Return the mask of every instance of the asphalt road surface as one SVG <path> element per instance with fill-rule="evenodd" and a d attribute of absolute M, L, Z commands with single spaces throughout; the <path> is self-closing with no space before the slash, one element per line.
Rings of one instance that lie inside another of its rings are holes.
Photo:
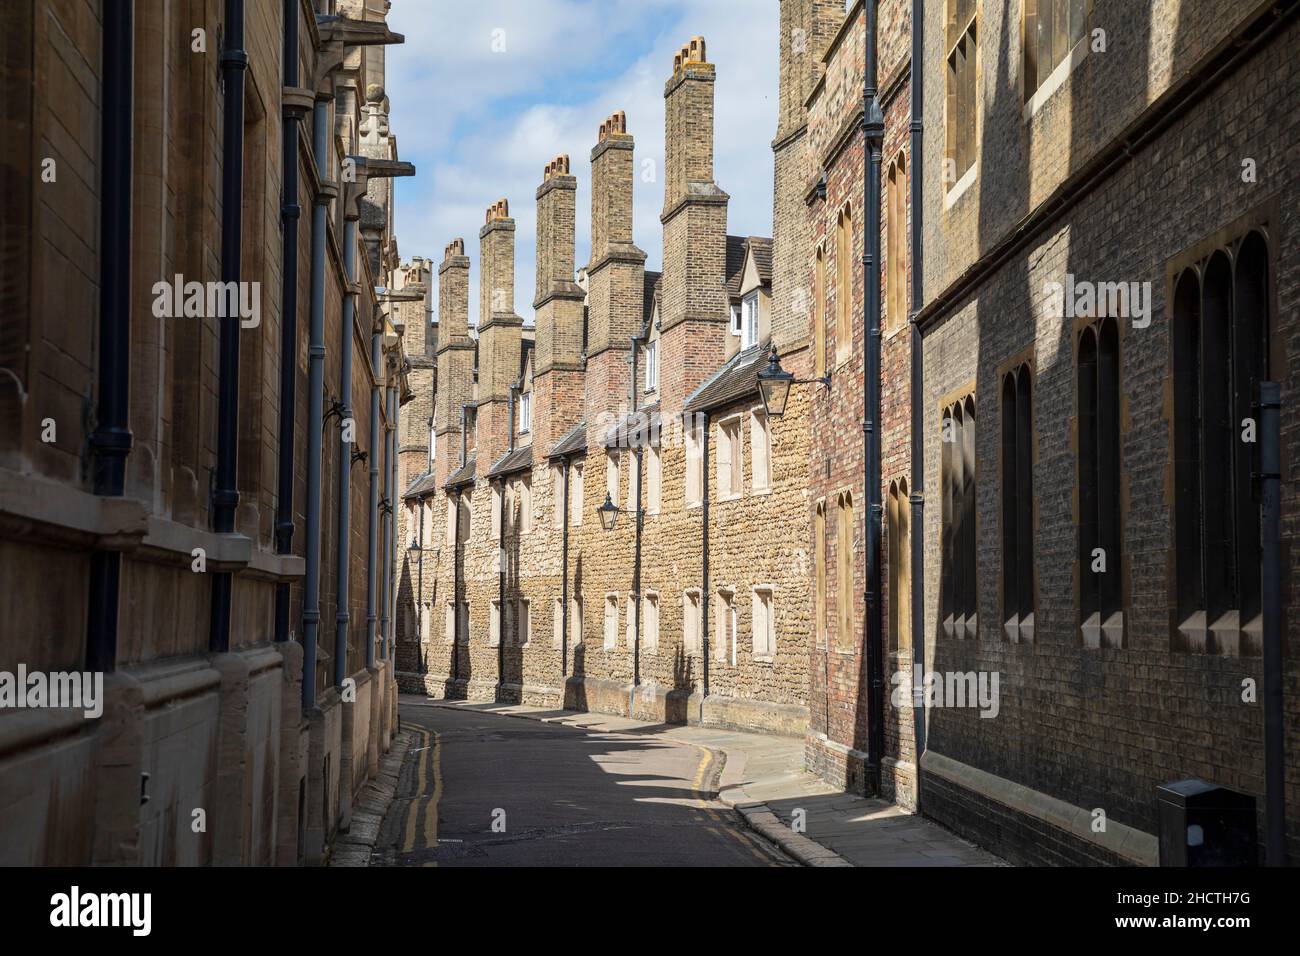
<path fill-rule="evenodd" d="M 713 800 L 724 756 L 697 745 L 663 739 L 665 728 L 609 733 L 432 704 L 402 703 L 402 727 L 416 733 L 400 775 L 397 796 L 384 820 L 371 865 L 426 866 L 791 866 L 794 862 L 747 828 L 734 812 Z"/>

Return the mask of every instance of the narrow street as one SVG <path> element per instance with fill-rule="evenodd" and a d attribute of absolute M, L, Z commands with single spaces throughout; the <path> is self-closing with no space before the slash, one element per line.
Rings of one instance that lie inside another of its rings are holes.
<path fill-rule="evenodd" d="M 423 866 L 602 865 L 637 866 L 791 866 L 794 862 L 746 828 L 733 812 L 713 800 L 724 757 L 708 748 L 664 739 L 645 732 L 601 732 L 431 704 L 402 702 L 402 726 L 416 735 L 400 775 L 397 795 L 383 823 L 371 865 Z"/>

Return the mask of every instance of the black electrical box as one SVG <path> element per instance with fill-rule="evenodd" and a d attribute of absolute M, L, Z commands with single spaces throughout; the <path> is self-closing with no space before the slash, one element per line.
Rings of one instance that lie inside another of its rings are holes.
<path fill-rule="evenodd" d="M 1256 802 L 1253 796 L 1195 779 L 1188 779 L 1157 787 L 1160 828 L 1159 841 L 1160 867 L 1252 867 L 1258 865 L 1256 818 Z"/>

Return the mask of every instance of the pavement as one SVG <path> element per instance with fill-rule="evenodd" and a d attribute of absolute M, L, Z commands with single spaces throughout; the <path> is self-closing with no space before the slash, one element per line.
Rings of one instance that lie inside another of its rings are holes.
<path fill-rule="evenodd" d="M 804 743 L 798 739 L 693 726 L 656 724 L 608 715 L 493 703 L 456 701 L 401 695 L 402 727 L 413 739 L 371 852 L 370 865 L 634 865 L 999 866 L 1004 862 L 933 823 L 888 802 L 844 794 L 802 769 Z M 381 770 L 379 786 L 391 785 Z"/>

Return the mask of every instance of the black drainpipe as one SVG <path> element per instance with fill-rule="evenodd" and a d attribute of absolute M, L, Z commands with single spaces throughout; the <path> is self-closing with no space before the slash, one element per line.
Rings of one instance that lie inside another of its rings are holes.
<path fill-rule="evenodd" d="M 869 162 L 865 167 L 864 197 L 865 201 L 863 265 L 864 273 L 864 341 L 865 359 L 863 400 L 864 478 L 866 505 L 863 518 L 867 584 L 864 591 L 864 644 L 868 683 L 867 776 L 871 795 L 880 795 L 883 746 L 883 654 L 880 597 L 881 575 L 879 566 L 881 513 L 880 478 L 880 367 L 881 363 L 879 246 L 880 242 L 880 175 L 884 120 L 877 101 L 877 0 L 866 3 L 866 57 L 863 94 L 863 118 L 864 148 L 869 151 Z"/>
<path fill-rule="evenodd" d="M 292 553 L 294 470 L 295 395 L 297 359 L 297 295 L 298 223 L 300 215 L 298 166 L 299 162 L 298 136 L 301 111 L 284 105 L 282 109 L 283 127 L 281 219 L 282 225 L 280 398 L 277 500 L 275 529 L 277 554 Z M 299 86 L 299 0 L 283 0 L 283 87 L 292 89 Z M 290 624 L 290 583 L 284 580 L 276 585 L 275 640 L 282 643 L 288 640 Z"/>
<path fill-rule="evenodd" d="M 916 787 L 914 797 L 918 809 L 920 804 L 921 757 L 925 750 L 926 718 L 923 694 L 916 693 L 922 686 L 925 664 L 924 589 L 924 386 L 922 337 L 916 319 L 923 299 L 923 243 L 922 238 L 923 186 L 922 168 L 923 108 L 922 82 L 924 74 L 923 46 L 924 0 L 913 0 L 912 15 L 910 158 L 911 226 L 911 265 L 912 273 L 910 337 L 911 361 L 910 403 L 911 413 L 911 518 L 910 522 L 912 661 L 915 770 Z"/>
<path fill-rule="evenodd" d="M 249 61 L 244 48 L 244 5 L 242 0 L 226 0 L 224 41 L 220 59 L 223 82 L 223 140 L 221 258 L 221 279 L 227 286 L 240 281 L 244 104 L 244 75 Z M 212 496 L 212 526 L 218 534 L 234 532 L 235 512 L 239 499 L 237 484 L 239 359 L 240 314 L 220 317 L 217 455 Z M 220 571 L 213 574 L 209 650 L 218 654 L 230 650 L 232 572 Z"/>
<path fill-rule="evenodd" d="M 133 85 L 133 3 L 128 0 L 107 0 L 103 20 L 102 46 L 103 66 L 101 127 L 102 151 L 98 397 L 95 428 L 89 439 L 94 494 L 119 498 L 124 492 L 126 458 L 132 446 L 129 418 Z M 113 672 L 116 660 L 121 552 L 96 549 L 92 554 L 89 583 L 85 667 L 90 672 Z"/>
<path fill-rule="evenodd" d="M 562 459 L 563 475 L 562 530 L 562 590 L 561 639 L 561 679 L 567 678 L 567 638 L 569 626 L 568 614 L 569 594 L 569 512 L 570 484 L 570 459 L 566 456 Z"/>
<path fill-rule="evenodd" d="M 701 482 L 702 494 L 702 578 L 701 611 L 703 698 L 709 697 L 709 610 L 710 606 L 709 579 L 709 419 L 707 410 L 698 413 L 701 422 L 702 440 Z M 703 703 L 701 707 L 701 720 Z"/>
<path fill-rule="evenodd" d="M 635 505 L 635 534 L 633 588 L 634 610 L 633 633 L 634 637 L 633 652 L 634 676 L 633 687 L 640 686 L 641 588 L 641 568 L 643 521 L 642 491 L 643 445 L 650 429 L 647 422 L 645 435 L 641 431 L 641 421 L 638 414 L 638 374 L 639 340 L 634 336 L 631 341 L 631 404 L 632 412 L 629 423 L 636 437 L 634 451 L 637 472 L 634 497 Z M 633 713 L 635 700 L 629 705 L 629 716 Z"/>

